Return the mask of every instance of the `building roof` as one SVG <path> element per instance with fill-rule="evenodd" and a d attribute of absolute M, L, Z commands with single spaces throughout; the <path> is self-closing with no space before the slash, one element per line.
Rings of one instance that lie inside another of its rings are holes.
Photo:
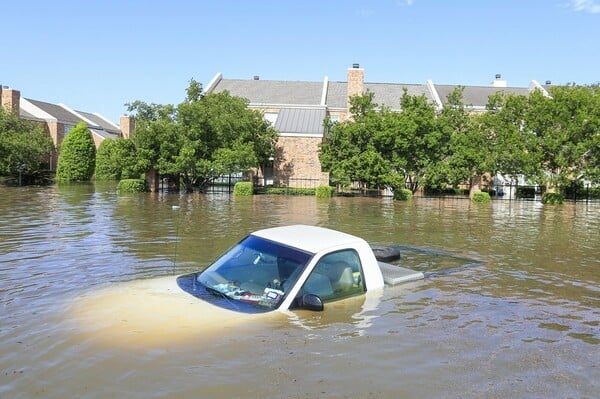
<path fill-rule="evenodd" d="M 90 132 L 104 138 L 115 139 L 122 136 L 120 128 L 103 117 L 101 115 L 87 112 L 73 110 L 62 104 L 53 104 L 37 100 L 21 98 L 20 117 L 24 119 L 42 121 L 54 121 L 69 126 L 73 126 L 82 121 L 86 124 Z"/>
<path fill-rule="evenodd" d="M 332 81 L 328 83 L 328 88 L 326 98 L 326 104 L 331 108 L 347 108 L 347 82 L 336 82 Z"/>
<path fill-rule="evenodd" d="M 348 82 L 342 81 L 329 81 L 326 77 L 322 82 L 267 80 L 251 79 L 246 80 L 236 79 L 225 79 L 219 72 L 207 87 L 207 92 L 220 92 L 226 90 L 232 95 L 247 98 L 250 106 L 263 109 L 300 107 L 299 108 L 323 107 L 327 110 L 346 111 L 348 107 L 347 100 Z M 456 88 L 461 87 L 463 91 L 463 101 L 466 106 L 474 110 L 480 110 L 485 109 L 491 95 L 500 92 L 526 96 L 537 87 L 542 90 L 546 89 L 533 79 L 529 87 L 502 87 L 498 85 L 506 85 L 506 81 L 500 79 L 498 75 L 491 86 L 471 86 L 435 84 L 430 80 L 422 84 L 386 83 L 363 83 L 364 90 L 373 93 L 374 101 L 378 105 L 387 107 L 395 111 L 399 111 L 401 99 L 405 91 L 412 96 L 423 96 L 439 109 L 446 104 L 448 95 Z M 312 118 L 312 116 L 286 111 L 286 118 Z M 295 129 L 306 130 L 306 126 L 295 125 Z"/>
<path fill-rule="evenodd" d="M 89 131 L 93 133 L 106 139 L 107 138 L 114 140 L 122 136 L 118 134 L 111 133 L 105 130 L 96 128 L 88 128 Z"/>
<path fill-rule="evenodd" d="M 58 120 L 58 122 L 75 125 L 82 120 L 81 118 L 64 108 L 59 105 L 49 103 L 30 99 L 25 99 L 38 108 L 50 115 Z"/>
<path fill-rule="evenodd" d="M 103 118 L 97 114 L 80 111 L 74 111 L 88 120 L 94 124 L 92 125 L 100 127 L 109 133 L 116 135 L 120 135 L 121 133 L 119 127 L 115 125 Z"/>
<path fill-rule="evenodd" d="M 365 83 L 364 88 L 374 94 L 374 102 L 381 106 L 386 106 L 394 110 L 400 110 L 400 101 L 406 89 L 408 95 L 415 96 L 425 96 L 429 102 L 433 102 L 433 98 L 425 85 L 413 84 L 374 83 Z"/>
<path fill-rule="evenodd" d="M 320 105 L 323 83 L 321 82 L 289 81 L 271 80 L 249 80 L 227 79 L 221 79 L 211 91 L 218 92 L 228 91 L 231 95 L 242 97 L 248 99 L 251 105 L 262 104 L 299 105 Z"/>
<path fill-rule="evenodd" d="M 447 96 L 456 88 L 463 87 L 463 103 L 466 105 L 481 108 L 486 106 L 488 102 L 489 96 L 500 92 L 508 94 L 523 95 L 529 95 L 529 88 L 513 87 L 474 86 L 444 85 L 434 84 L 435 88 L 438 93 L 443 105 L 447 104 Z"/>
<path fill-rule="evenodd" d="M 283 134 L 289 133 L 313 135 L 322 135 L 324 131 L 323 122 L 326 116 L 326 110 L 324 106 L 323 108 L 311 108 L 307 109 L 303 108 L 281 108 L 277 118 L 274 128 Z"/>

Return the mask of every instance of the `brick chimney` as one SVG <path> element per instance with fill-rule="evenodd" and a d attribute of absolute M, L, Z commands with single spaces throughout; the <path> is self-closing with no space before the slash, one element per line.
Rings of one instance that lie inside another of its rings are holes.
<path fill-rule="evenodd" d="M 1 103 L 2 107 L 6 109 L 9 112 L 18 117 L 20 113 L 20 92 L 17 90 L 11 89 L 6 86 L 2 86 L 0 90 L 1 94 Z"/>
<path fill-rule="evenodd" d="M 353 64 L 352 68 L 348 69 L 347 94 L 347 106 L 349 110 L 350 106 L 350 98 L 357 95 L 362 95 L 364 92 L 364 69 L 360 68 L 359 64 Z"/>
<path fill-rule="evenodd" d="M 132 138 L 133 133 L 135 129 L 135 122 L 134 117 L 126 115 L 124 115 L 120 117 L 120 128 L 123 138 L 129 139 Z"/>

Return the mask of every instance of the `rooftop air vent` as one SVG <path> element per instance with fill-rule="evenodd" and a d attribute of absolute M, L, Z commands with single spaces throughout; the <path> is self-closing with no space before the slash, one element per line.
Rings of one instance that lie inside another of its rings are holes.
<path fill-rule="evenodd" d="M 495 79 L 501 79 L 501 74 L 496 74 L 495 77 Z"/>
<path fill-rule="evenodd" d="M 355 63 L 351 66 L 355 69 L 360 68 L 360 65 L 357 63 Z"/>
<path fill-rule="evenodd" d="M 253 80 L 259 80 L 260 79 L 258 75 L 254 75 Z"/>
<path fill-rule="evenodd" d="M 545 83 L 547 85 L 551 85 L 552 84 L 551 80 L 546 80 Z"/>

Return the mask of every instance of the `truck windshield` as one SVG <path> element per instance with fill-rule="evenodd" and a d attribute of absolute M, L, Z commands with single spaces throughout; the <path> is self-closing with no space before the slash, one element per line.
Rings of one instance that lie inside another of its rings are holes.
<path fill-rule="evenodd" d="M 249 304 L 263 309 L 263 311 L 277 308 L 308 262 L 313 254 L 290 247 L 258 237 L 250 235 L 228 251 L 209 267 L 195 278 L 210 292 L 232 300 Z"/>

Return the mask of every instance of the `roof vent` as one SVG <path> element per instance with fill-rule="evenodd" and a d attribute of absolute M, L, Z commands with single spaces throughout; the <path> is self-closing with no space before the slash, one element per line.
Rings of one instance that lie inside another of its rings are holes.
<path fill-rule="evenodd" d="M 547 85 L 551 85 L 552 84 L 551 80 L 546 80 L 545 83 Z"/>
<path fill-rule="evenodd" d="M 259 75 L 254 75 L 253 80 L 259 80 Z"/>
<path fill-rule="evenodd" d="M 501 79 L 501 74 L 496 74 L 495 77 L 495 79 Z"/>
<path fill-rule="evenodd" d="M 360 65 L 357 63 L 355 63 L 351 66 L 355 69 L 360 68 Z"/>
<path fill-rule="evenodd" d="M 9 89 L 9 86 L 4 85 L 3 84 L 2 89 Z"/>

